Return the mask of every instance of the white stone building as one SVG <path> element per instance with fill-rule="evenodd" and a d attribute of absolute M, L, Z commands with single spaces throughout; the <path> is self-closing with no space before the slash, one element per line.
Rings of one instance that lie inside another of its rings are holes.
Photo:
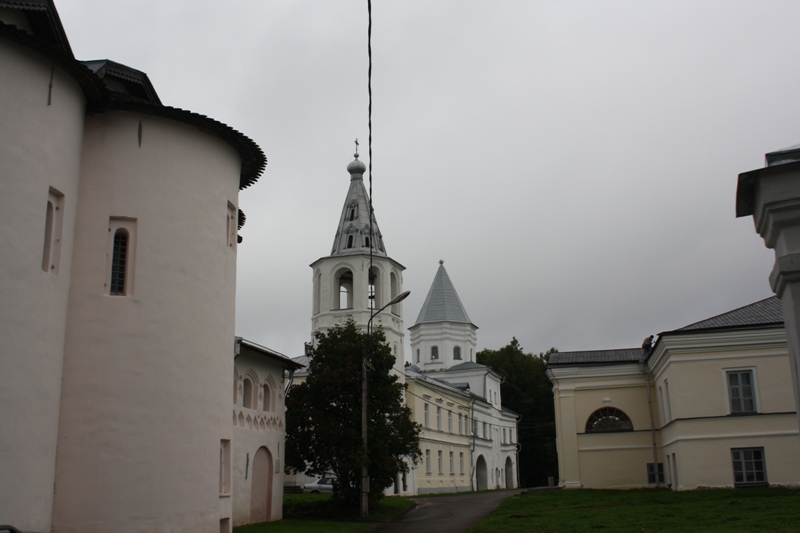
<path fill-rule="evenodd" d="M 407 369 L 407 382 L 414 382 L 420 389 L 429 388 L 428 392 L 414 391 L 415 395 L 424 397 L 420 405 L 418 397 L 414 405 L 415 419 L 425 428 L 421 441 L 424 457 L 429 449 L 436 453 L 449 455 L 460 453 L 464 434 L 469 437 L 470 455 L 469 484 L 449 484 L 430 477 L 435 473 L 443 473 L 441 468 L 433 471 L 417 469 L 418 493 L 514 488 L 518 487 L 517 426 L 519 415 L 502 406 L 501 388 L 504 377 L 491 368 L 476 362 L 477 327 L 470 320 L 441 260 L 440 265 L 415 324 L 409 329 L 414 364 Z M 436 393 L 434 383 L 462 391 L 470 407 L 442 405 L 443 393 Z M 460 475 L 461 471 L 450 463 L 450 467 L 443 470 L 448 476 Z M 425 416 L 425 409 L 436 412 L 436 425 L 431 425 L 430 416 Z M 443 409 L 448 422 L 446 431 L 439 420 Z M 458 417 L 458 431 L 454 430 L 453 417 Z M 461 432 L 461 410 L 466 420 Z M 420 418 L 420 407 L 424 410 Z"/>
<path fill-rule="evenodd" d="M 231 387 L 238 227 L 244 218 L 238 210 L 238 191 L 256 182 L 267 162 L 260 148 L 246 136 L 213 119 L 162 104 L 145 73 L 107 60 L 83 62 L 75 60 L 52 0 L 0 1 L 0 301 L 0 468 L 4 481 L 0 490 L 0 522 L 31 532 L 217 532 L 230 530 L 233 510 L 230 495 Z"/>
<path fill-rule="evenodd" d="M 283 458 L 285 453 L 285 391 L 291 380 L 287 383 L 286 372 L 292 373 L 299 365 L 284 355 L 241 338 L 236 338 L 233 384 L 233 430 L 230 457 L 232 467 L 230 483 L 234 526 L 282 519 L 282 500 L 284 480 Z"/>
<path fill-rule="evenodd" d="M 400 475 L 389 493 L 406 495 L 513 487 L 518 486 L 517 463 L 517 415 L 502 407 L 500 397 L 501 376 L 489 368 L 475 362 L 476 326 L 470 322 L 444 267 L 440 267 L 416 325 L 410 328 L 412 350 L 416 355 L 415 366 L 405 367 L 402 303 L 396 304 L 373 317 L 373 327 L 382 326 L 396 359 L 394 370 L 401 381 L 408 384 L 406 400 L 416 421 L 424 426 L 421 439 L 422 464 L 410 465 L 410 475 Z M 366 166 L 357 158 L 349 164 L 350 183 L 330 254 L 310 264 L 313 270 L 312 333 L 322 332 L 350 317 L 365 330 L 371 316 L 403 291 L 403 266 L 388 255 L 374 215 L 370 224 L 369 199 L 362 179 Z M 293 360 L 305 365 L 309 360 L 304 356 Z M 370 268 L 370 246 L 373 276 L 369 276 Z M 298 477 L 296 483 L 301 484 L 305 478 Z"/>

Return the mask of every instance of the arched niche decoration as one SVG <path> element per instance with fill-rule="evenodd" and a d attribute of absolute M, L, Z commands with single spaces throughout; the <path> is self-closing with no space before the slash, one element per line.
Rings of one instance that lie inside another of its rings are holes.
<path fill-rule="evenodd" d="M 617 432 L 633 431 L 633 425 L 628 415 L 619 409 L 612 407 L 603 407 L 593 412 L 587 420 L 585 430 L 586 433 Z"/>

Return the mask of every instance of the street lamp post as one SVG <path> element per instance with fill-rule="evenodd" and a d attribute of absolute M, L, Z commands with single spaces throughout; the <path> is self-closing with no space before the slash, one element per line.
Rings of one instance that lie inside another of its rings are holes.
<path fill-rule="evenodd" d="M 367 359 L 367 344 L 371 342 L 371 326 L 373 318 L 385 309 L 402 301 L 410 295 L 410 291 L 405 291 L 394 298 L 376 312 L 372 313 L 367 325 L 367 338 L 363 346 L 362 355 L 362 386 L 361 390 L 362 394 L 361 402 L 362 412 L 362 441 L 364 453 L 361 476 L 361 492 L 360 513 L 363 518 L 369 515 L 369 507 L 368 500 L 369 494 L 368 451 L 368 414 Z"/>

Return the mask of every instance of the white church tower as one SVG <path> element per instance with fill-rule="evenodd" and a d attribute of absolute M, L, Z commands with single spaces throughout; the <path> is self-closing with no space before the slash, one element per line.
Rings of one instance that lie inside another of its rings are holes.
<path fill-rule="evenodd" d="M 310 265 L 313 270 L 312 333 L 323 332 L 351 317 L 357 325 L 365 329 L 372 314 L 377 311 L 402 292 L 402 273 L 405 267 L 388 256 L 373 212 L 371 224 L 369 198 L 362 179 L 367 166 L 356 157 L 347 167 L 350 178 L 350 185 L 343 207 L 330 255 L 319 259 Z M 396 358 L 394 368 L 402 380 L 404 360 L 403 350 L 404 338 L 402 303 L 398 303 L 385 310 L 373 318 L 372 327 L 382 326 L 388 343 Z M 372 251 L 372 267 L 370 270 L 370 247 Z"/>
<path fill-rule="evenodd" d="M 423 372 L 447 370 L 462 363 L 475 362 L 475 356 L 478 327 L 472 323 L 443 265 L 444 261 L 439 261 L 440 265 L 415 324 L 409 329 L 413 363 Z"/>

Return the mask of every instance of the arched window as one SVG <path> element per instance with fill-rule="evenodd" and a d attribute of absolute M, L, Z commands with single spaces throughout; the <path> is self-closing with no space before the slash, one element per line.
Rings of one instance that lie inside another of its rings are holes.
<path fill-rule="evenodd" d="M 353 248 L 353 235 L 348 235 L 347 240 L 347 248 Z"/>
<path fill-rule="evenodd" d="M 263 410 L 269 412 L 271 409 L 270 386 L 265 384 L 263 387 Z"/>
<path fill-rule="evenodd" d="M 128 231 L 121 228 L 116 230 L 114 235 L 112 259 L 111 276 L 109 293 L 112 295 L 126 295 L 126 290 L 125 282 L 126 280 L 126 272 L 128 253 Z"/>
<path fill-rule="evenodd" d="M 594 411 L 587 421 L 585 430 L 587 433 L 592 432 L 604 432 L 627 431 L 633 431 L 633 426 L 629 417 L 621 410 L 611 407 L 605 407 Z"/>
<path fill-rule="evenodd" d="M 380 288 L 381 284 L 380 275 L 380 271 L 375 267 L 373 267 L 370 272 L 369 280 L 368 295 L 369 300 L 367 305 L 371 309 L 377 309 L 381 307 L 382 294 Z"/>
<path fill-rule="evenodd" d="M 438 350 L 438 346 L 432 346 L 431 349 L 431 360 L 437 360 L 439 357 Z"/>
<path fill-rule="evenodd" d="M 320 308 L 322 276 L 320 272 L 315 276 L 314 283 L 313 308 L 314 315 L 320 312 Z"/>
<path fill-rule="evenodd" d="M 336 277 L 336 283 L 338 287 L 338 299 L 335 303 L 334 309 L 353 309 L 353 273 L 349 270 L 346 269 L 339 272 Z"/>
<path fill-rule="evenodd" d="M 390 275 L 390 300 L 392 300 L 398 296 L 398 289 L 397 276 L 393 271 Z M 398 304 L 391 305 L 391 312 L 394 314 L 398 314 Z"/>
<path fill-rule="evenodd" d="M 250 379 L 246 378 L 243 381 L 243 407 L 248 408 L 252 408 L 253 387 Z"/>
<path fill-rule="evenodd" d="M 349 221 L 353 221 L 355 218 L 355 214 L 356 212 L 355 207 L 351 207 L 349 211 Z"/>
<path fill-rule="evenodd" d="M 453 348 L 453 358 L 456 360 L 461 360 L 461 352 L 460 347 L 457 346 Z"/>

